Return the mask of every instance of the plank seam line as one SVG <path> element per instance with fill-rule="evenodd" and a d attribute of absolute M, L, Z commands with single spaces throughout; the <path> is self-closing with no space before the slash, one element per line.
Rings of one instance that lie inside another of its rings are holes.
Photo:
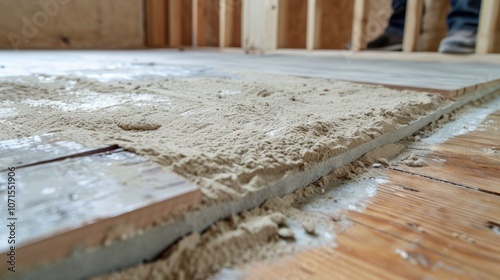
<path fill-rule="evenodd" d="M 114 151 L 115 152 L 122 150 L 123 151 L 118 145 L 113 145 L 111 146 L 105 147 L 91 150 L 79 153 L 64 156 L 46 160 L 41 161 L 22 165 L 18 166 L 13 166 L 17 169 L 29 167 L 39 165 L 55 162 L 60 161 L 67 159 L 69 159 L 88 156 L 92 155 L 97 154 Z M 7 168 L 5 169 L 0 170 L 0 172 L 5 172 L 8 170 Z"/>
<path fill-rule="evenodd" d="M 392 233 L 382 230 L 364 223 L 354 219 L 350 217 L 345 217 L 352 222 L 378 232 L 392 237 L 408 243 L 415 245 L 424 250 L 435 253 L 437 255 L 441 256 L 445 258 L 450 259 L 462 264 L 468 265 L 471 267 L 488 274 L 489 275 L 496 275 L 491 271 L 486 271 L 484 267 L 477 267 L 471 263 L 461 259 L 456 258 L 451 255 L 446 255 L 439 252 L 429 247 L 422 245 L 419 240 L 418 242 L 413 241 Z M 361 214 L 374 217 L 373 216 L 365 213 Z"/>
<path fill-rule="evenodd" d="M 418 176 L 429 179 L 449 184 L 456 186 L 461 187 L 472 190 L 481 192 L 498 196 L 500 196 L 500 193 L 497 193 L 492 191 L 486 190 L 476 187 L 470 186 L 463 184 L 457 183 L 450 181 L 442 179 L 437 178 L 432 176 L 426 175 L 421 174 L 396 168 L 392 167 L 389 167 L 389 169 L 400 172 L 416 176 Z"/>

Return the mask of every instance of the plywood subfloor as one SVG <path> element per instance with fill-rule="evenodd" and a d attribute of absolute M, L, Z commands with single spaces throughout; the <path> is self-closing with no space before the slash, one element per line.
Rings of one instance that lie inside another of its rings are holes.
<path fill-rule="evenodd" d="M 500 275 L 500 250 L 497 245 L 500 239 L 500 223 L 499 168 L 500 111 L 496 111 L 472 131 L 452 138 L 441 144 L 420 149 L 420 153 L 427 154 L 424 158 L 427 167 L 390 166 L 384 173 L 388 182 L 379 185 L 376 196 L 368 202 L 368 207 L 363 211 L 349 211 L 346 216 L 353 226 L 338 234 L 335 244 L 314 249 L 276 260 L 249 265 L 241 269 L 249 275 L 246 279 L 468 279 L 498 279 Z"/>

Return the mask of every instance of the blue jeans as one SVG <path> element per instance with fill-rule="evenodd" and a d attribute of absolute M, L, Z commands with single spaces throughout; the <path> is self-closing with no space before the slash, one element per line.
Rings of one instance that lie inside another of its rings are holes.
<path fill-rule="evenodd" d="M 447 17 L 448 33 L 457 30 L 471 30 L 477 32 L 481 0 L 450 0 L 451 4 L 451 10 Z M 386 31 L 387 33 L 399 36 L 403 36 L 406 10 L 406 0 L 393 0 L 392 5 L 393 13 L 389 21 L 389 25 Z"/>

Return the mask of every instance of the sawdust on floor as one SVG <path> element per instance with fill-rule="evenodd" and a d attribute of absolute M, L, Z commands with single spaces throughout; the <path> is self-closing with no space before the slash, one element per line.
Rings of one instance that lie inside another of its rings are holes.
<path fill-rule="evenodd" d="M 117 144 L 129 150 L 159 163 L 199 185 L 204 195 L 204 204 L 211 204 L 235 199 L 278 179 L 289 173 L 304 170 L 318 163 L 400 127 L 404 126 L 442 105 L 444 101 L 438 96 L 421 92 L 392 90 L 379 86 L 363 85 L 326 79 L 306 78 L 246 73 L 232 78 L 173 78 L 150 81 L 102 82 L 90 79 L 64 76 L 37 76 L 10 78 L 0 82 L 0 114 L 3 118 L 0 122 L 0 140 L 53 132 L 90 146 Z"/>

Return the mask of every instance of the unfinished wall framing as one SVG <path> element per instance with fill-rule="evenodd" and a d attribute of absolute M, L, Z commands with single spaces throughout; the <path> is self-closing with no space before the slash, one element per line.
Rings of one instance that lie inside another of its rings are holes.
<path fill-rule="evenodd" d="M 170 33 L 170 40 L 161 47 L 191 46 L 196 47 L 217 46 L 221 48 L 241 47 L 247 51 L 263 52 L 286 48 L 314 50 L 319 49 L 329 49 L 346 50 L 351 42 L 352 50 L 357 51 L 365 49 L 368 41 L 373 39 L 384 31 L 392 11 L 390 0 L 376 0 L 372 1 L 362 0 L 268 0 L 194 0 L 190 1 L 168 0 L 147 0 L 167 3 L 163 5 L 178 7 L 168 11 L 168 22 Z M 434 1 L 424 0 L 409 0 L 407 4 L 406 17 L 407 21 L 403 44 L 404 52 L 427 51 L 436 51 L 440 40 L 446 35 L 445 18 L 449 10 L 449 4 L 447 0 Z M 483 1 L 479 31 L 477 53 L 482 54 L 500 52 L 498 31 L 500 26 L 498 1 Z M 160 16 L 156 10 L 147 10 L 146 18 Z M 182 11 L 192 9 L 191 19 Z M 192 36 L 193 40 L 179 39 L 180 33 L 184 37 Z M 162 33 L 162 25 L 157 32 Z M 153 48 L 157 45 L 147 44 Z"/>

